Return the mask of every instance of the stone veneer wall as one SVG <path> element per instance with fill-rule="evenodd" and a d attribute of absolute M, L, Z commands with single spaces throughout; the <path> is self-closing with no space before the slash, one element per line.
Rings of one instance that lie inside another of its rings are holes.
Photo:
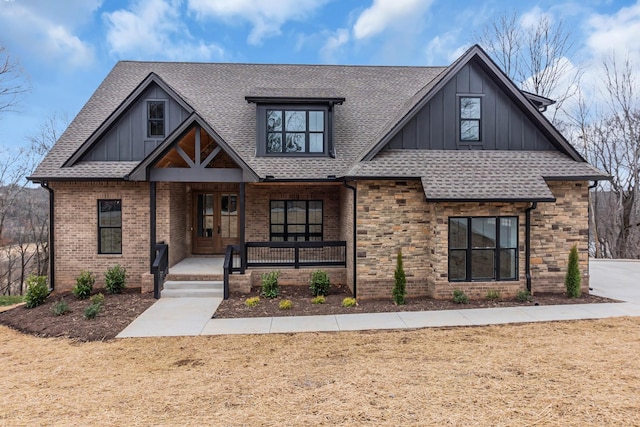
<path fill-rule="evenodd" d="M 55 267 L 56 280 L 55 287 L 57 291 L 67 291 L 73 288 L 76 278 L 82 270 L 91 270 L 96 278 L 96 287 L 104 287 L 104 271 L 118 263 L 127 269 L 127 274 L 131 285 L 136 286 L 143 275 L 149 272 L 149 183 L 115 182 L 60 182 L 54 181 L 49 184 L 54 191 Z M 116 255 L 98 254 L 97 201 L 101 199 L 122 199 L 122 239 L 123 253 Z"/>
<path fill-rule="evenodd" d="M 426 203 L 421 183 L 416 180 L 407 181 L 403 180 L 393 181 L 379 180 L 375 181 L 358 181 L 357 220 L 357 298 L 391 298 L 398 249 L 402 250 L 404 268 L 407 280 L 407 291 L 409 296 L 429 295 L 429 281 L 433 274 L 433 268 L 431 240 L 433 221 L 433 205 Z"/>
<path fill-rule="evenodd" d="M 353 249 L 354 245 L 353 232 L 353 203 L 354 201 L 353 190 L 342 186 L 340 192 L 340 210 L 341 214 L 340 223 L 340 240 L 346 241 L 346 255 L 347 265 L 345 282 L 353 294 L 354 289 L 353 276 L 354 268 Z M 355 186 L 353 182 L 349 185 Z"/>
<path fill-rule="evenodd" d="M 532 226 L 531 245 L 532 292 L 564 292 L 564 278 L 567 270 L 569 253 L 574 243 L 578 246 L 580 270 L 582 277 L 581 289 L 583 293 L 589 293 L 588 254 L 588 237 L 589 233 L 588 218 L 588 201 L 589 195 L 588 182 L 547 182 L 556 199 L 556 203 L 539 203 L 537 208 L 531 212 Z"/>

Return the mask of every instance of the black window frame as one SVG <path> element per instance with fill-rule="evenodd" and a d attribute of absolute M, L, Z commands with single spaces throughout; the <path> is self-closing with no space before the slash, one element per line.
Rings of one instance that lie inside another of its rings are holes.
<path fill-rule="evenodd" d="M 289 199 L 272 199 L 269 203 L 269 241 L 274 242 L 278 241 L 322 241 L 324 230 L 324 202 L 320 199 L 297 200 Z M 290 223 L 288 219 L 289 203 L 301 203 L 305 203 L 305 223 Z M 309 205 L 311 202 L 320 203 L 321 219 L 320 223 L 315 222 L 309 223 Z M 273 212 L 273 203 L 283 203 L 283 223 L 274 223 Z M 304 224 L 304 232 L 289 232 L 289 226 L 300 226 Z M 320 226 L 320 232 L 310 232 L 310 226 Z M 274 227 L 278 227 L 282 225 L 282 231 L 274 231 Z M 296 237 L 292 240 L 290 240 L 290 237 Z M 300 239 L 297 237 L 304 237 L 304 239 Z"/>
<path fill-rule="evenodd" d="M 122 228 L 123 221 L 122 214 L 122 199 L 97 199 L 97 232 L 98 250 L 98 254 L 105 255 L 122 255 L 122 235 L 123 237 Z M 120 208 L 120 222 L 119 226 L 107 225 L 102 225 L 101 216 L 102 213 L 108 211 L 102 209 L 102 202 L 118 203 Z M 107 251 L 103 250 L 102 231 L 104 230 L 119 230 L 119 234 L 120 242 L 119 251 Z"/>
<path fill-rule="evenodd" d="M 478 143 L 483 141 L 482 134 L 483 129 L 482 122 L 483 111 L 482 100 L 482 96 L 476 95 L 458 95 L 458 140 L 462 143 Z M 477 99 L 479 102 L 479 118 L 469 118 L 463 117 L 463 110 L 462 106 L 465 99 Z M 477 123 L 478 131 L 478 139 L 463 139 L 463 122 L 472 122 Z"/>
<path fill-rule="evenodd" d="M 332 149 L 332 110 L 328 105 L 316 104 L 291 104 L 282 103 L 278 104 L 258 104 L 257 109 L 257 155 L 267 157 L 326 157 L 331 155 Z M 281 111 L 282 117 L 285 117 L 287 111 L 305 111 L 305 116 L 306 128 L 304 132 L 305 138 L 305 151 L 299 151 L 287 152 L 285 148 L 285 143 L 287 131 L 283 122 L 282 129 L 271 133 L 280 133 L 283 141 L 281 152 L 267 152 L 267 145 L 268 133 L 267 126 L 267 111 Z M 317 112 L 323 112 L 323 132 L 309 131 L 309 112 Z M 323 134 L 323 147 L 322 151 L 314 152 L 310 152 L 310 134 Z"/>
<path fill-rule="evenodd" d="M 147 106 L 146 122 L 147 128 L 147 138 L 159 139 L 163 139 L 166 134 L 166 119 L 167 115 L 166 100 L 147 100 L 146 106 Z M 162 105 L 162 118 L 151 118 L 151 105 L 153 104 Z M 162 134 L 152 134 L 152 123 L 160 123 L 162 128 Z"/>
<path fill-rule="evenodd" d="M 477 282 L 500 281 L 519 281 L 519 217 L 516 215 L 505 215 L 503 216 L 453 216 L 448 218 L 447 241 L 448 239 L 448 270 L 447 274 L 449 282 Z M 495 244 L 494 248 L 482 247 L 473 248 L 472 239 L 473 230 L 471 225 L 473 219 L 495 219 Z M 480 251 L 493 251 L 493 278 L 473 278 L 473 254 Z M 451 229 L 452 220 L 462 220 L 466 220 L 466 248 L 452 248 Z M 502 245 L 501 238 L 501 230 L 500 219 L 515 219 L 515 243 L 511 246 L 506 247 Z M 452 253 L 460 253 L 464 253 L 465 265 L 465 278 L 459 279 L 451 279 L 452 257 Z M 511 251 L 513 254 L 515 271 L 513 276 L 507 277 L 502 277 L 500 271 L 502 251 Z"/>

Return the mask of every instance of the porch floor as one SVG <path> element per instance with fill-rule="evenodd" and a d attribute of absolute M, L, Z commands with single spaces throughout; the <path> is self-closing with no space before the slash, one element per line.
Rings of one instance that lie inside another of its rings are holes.
<path fill-rule="evenodd" d="M 222 275 L 224 272 L 223 266 L 224 262 L 224 255 L 211 255 L 213 256 L 191 257 L 185 258 L 173 266 L 169 268 L 169 274 L 178 275 Z"/>

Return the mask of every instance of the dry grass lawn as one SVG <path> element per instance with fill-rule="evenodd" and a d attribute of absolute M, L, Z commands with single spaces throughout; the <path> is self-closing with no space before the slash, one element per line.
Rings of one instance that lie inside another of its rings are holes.
<path fill-rule="evenodd" d="M 2 368 L 0 403 L 0 425 L 97 425 L 342 426 L 352 425 L 391 426 L 423 425 L 496 426 L 554 425 L 563 426 L 640 426 L 640 317 L 602 320 L 408 331 L 130 339 L 105 342 L 77 343 L 66 339 L 34 338 L 0 326 L 0 361 Z"/>

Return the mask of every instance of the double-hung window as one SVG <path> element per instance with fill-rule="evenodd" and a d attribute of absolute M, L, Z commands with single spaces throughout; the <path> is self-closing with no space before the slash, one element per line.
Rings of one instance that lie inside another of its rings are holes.
<path fill-rule="evenodd" d="M 323 232 L 323 204 L 321 200 L 272 200 L 270 203 L 270 241 L 321 241 Z"/>
<path fill-rule="evenodd" d="M 165 134 L 165 101 L 147 101 L 147 137 L 152 138 L 164 138 Z"/>
<path fill-rule="evenodd" d="M 466 97 L 459 97 L 460 107 L 459 116 L 460 124 L 459 129 L 460 141 L 481 141 L 481 97 Z"/>
<path fill-rule="evenodd" d="M 449 264 L 448 273 L 449 281 L 481 281 L 504 280 L 517 280 L 518 274 L 518 217 L 450 217 L 449 222 Z"/>
<path fill-rule="evenodd" d="M 98 200 L 98 254 L 122 254 L 122 208 L 120 199 L 112 199 L 110 200 Z"/>

